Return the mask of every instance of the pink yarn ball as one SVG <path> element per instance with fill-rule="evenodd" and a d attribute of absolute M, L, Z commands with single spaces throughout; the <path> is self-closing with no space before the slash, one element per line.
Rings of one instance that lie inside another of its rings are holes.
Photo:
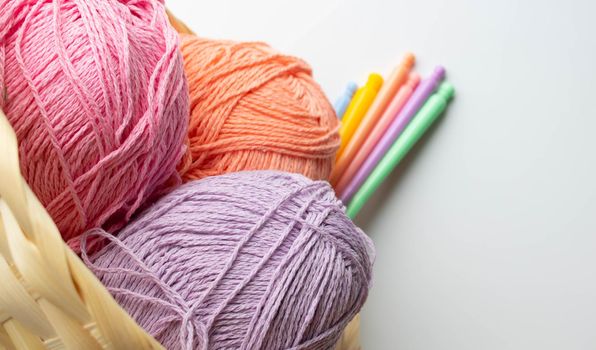
<path fill-rule="evenodd" d="M 20 146 L 21 170 L 32 189 L 51 214 L 66 241 L 78 252 L 79 235 L 87 229 L 100 226 L 109 231 L 121 227 L 150 196 L 177 181 L 176 166 L 184 152 L 189 110 L 188 93 L 176 32 L 169 25 L 163 4 L 157 1 L 75 0 L 49 1 L 15 0 L 0 0 L 0 105 L 16 131 Z"/>

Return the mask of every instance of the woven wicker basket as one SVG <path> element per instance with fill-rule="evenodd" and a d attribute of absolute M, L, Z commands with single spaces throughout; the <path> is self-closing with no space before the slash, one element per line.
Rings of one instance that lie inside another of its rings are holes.
<path fill-rule="evenodd" d="M 119 306 L 100 282 L 63 241 L 56 226 L 20 173 L 16 136 L 4 114 L 0 112 L 0 349 L 164 349 L 161 345 L 149 335 Z M 358 317 L 348 328 L 336 349 L 347 350 L 359 349 L 358 336 Z"/>
<path fill-rule="evenodd" d="M 141 328 L 115 301 L 101 283 L 63 241 L 55 224 L 21 175 L 19 165 L 17 139 L 5 115 L 0 110 L 0 349 L 71 349 L 75 350 L 114 349 L 164 349 L 161 345 Z M 336 350 L 359 350 L 359 317 L 356 317 L 346 330 Z M 168 13 L 175 28 L 180 32 L 193 33 L 184 24 Z"/>

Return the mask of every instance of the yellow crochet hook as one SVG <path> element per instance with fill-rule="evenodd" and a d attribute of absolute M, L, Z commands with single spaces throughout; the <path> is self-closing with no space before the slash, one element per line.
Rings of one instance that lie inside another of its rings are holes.
<path fill-rule="evenodd" d="M 369 108 L 373 102 L 383 83 L 383 79 L 378 73 L 371 73 L 365 85 L 358 89 L 346 111 L 343 118 L 340 130 L 341 142 L 341 146 L 336 156 L 339 157 L 348 143 Z"/>

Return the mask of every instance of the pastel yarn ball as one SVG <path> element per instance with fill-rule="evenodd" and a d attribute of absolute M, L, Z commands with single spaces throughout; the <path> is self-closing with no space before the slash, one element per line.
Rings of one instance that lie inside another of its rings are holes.
<path fill-rule="evenodd" d="M 344 208 L 327 182 L 309 180 L 302 175 L 271 171 L 248 171 L 213 177 L 187 183 L 162 198 L 123 229 L 116 238 L 97 230 L 89 233 L 89 237 L 99 235 L 110 239 L 111 243 L 90 258 L 84 253 L 82 257 L 119 303 L 135 320 L 168 349 L 332 349 L 349 321 L 355 316 L 365 301 L 370 286 L 374 251 L 371 241 L 344 213 Z"/>
<path fill-rule="evenodd" d="M 263 43 L 212 40 L 181 33 L 181 49 L 184 59 L 184 65 L 189 84 L 191 106 L 189 130 L 189 150 L 179 170 L 185 180 L 190 180 L 242 170 L 278 170 L 302 174 L 313 179 L 328 179 L 340 141 L 338 132 L 339 122 L 331 105 L 318 84 L 313 80 L 311 69 L 303 60 L 280 53 Z"/>
<path fill-rule="evenodd" d="M 5 112 L 18 137 L 22 172 L 34 192 L 50 213 L 65 239 L 74 249 L 78 251 L 79 235 L 87 229 L 100 226 L 112 231 L 124 225 L 135 211 L 153 194 L 181 181 L 175 169 L 185 151 L 189 107 L 188 92 L 177 34 L 169 24 L 163 4 L 158 1 L 73 0 L 51 1 L 0 1 L 0 92 L 0 108 Z"/>

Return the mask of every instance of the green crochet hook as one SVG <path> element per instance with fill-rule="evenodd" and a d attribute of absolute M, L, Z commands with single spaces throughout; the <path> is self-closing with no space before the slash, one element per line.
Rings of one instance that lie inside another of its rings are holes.
<path fill-rule="evenodd" d="M 452 85 L 444 81 L 440 86 L 436 93 L 431 96 L 412 120 L 375 168 L 354 196 L 347 209 L 347 215 L 353 219 L 376 190 L 422 136 L 437 119 L 446 108 L 448 101 L 454 96 L 454 89 Z"/>

